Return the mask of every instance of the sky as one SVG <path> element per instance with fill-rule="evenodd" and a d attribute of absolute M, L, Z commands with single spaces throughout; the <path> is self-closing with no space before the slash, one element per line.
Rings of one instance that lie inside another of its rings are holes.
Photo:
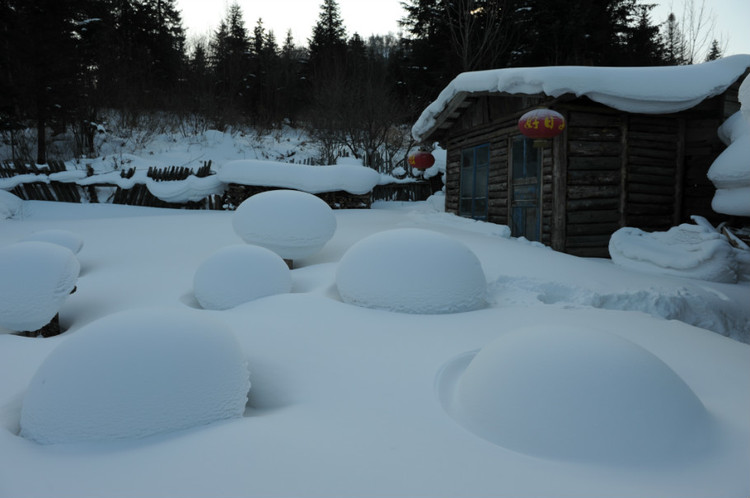
<path fill-rule="evenodd" d="M 296 42 L 301 45 L 311 36 L 312 27 L 316 23 L 322 0 L 273 0 L 269 1 L 247 0 L 237 0 L 243 11 L 246 24 L 250 29 L 262 17 L 265 28 L 273 30 L 279 43 L 283 40 L 290 28 Z M 348 35 L 358 32 L 364 39 L 373 34 L 398 33 L 398 20 L 406 14 L 401 5 L 402 0 L 338 0 Z M 750 0 L 723 0 L 719 2 L 706 2 L 716 17 L 716 37 L 726 43 L 725 55 L 750 52 Z M 183 21 L 189 36 L 207 34 L 217 28 L 231 2 L 208 2 L 204 0 L 177 0 L 176 4 L 182 11 Z M 665 20 L 671 9 L 680 18 L 683 2 L 692 0 L 671 0 L 662 2 L 653 10 L 652 20 L 658 21 Z M 701 0 L 694 0 L 697 6 Z"/>

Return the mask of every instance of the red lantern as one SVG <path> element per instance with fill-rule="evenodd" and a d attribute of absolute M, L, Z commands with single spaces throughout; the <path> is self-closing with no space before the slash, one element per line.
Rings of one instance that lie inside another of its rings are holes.
<path fill-rule="evenodd" d="M 408 157 L 408 162 L 410 166 L 419 170 L 425 170 L 431 167 L 435 162 L 435 158 L 431 153 L 424 151 L 419 151 Z"/>
<path fill-rule="evenodd" d="M 526 113 L 518 120 L 518 128 L 524 136 L 535 139 L 549 139 L 558 135 L 564 130 L 566 125 L 564 117 L 558 112 L 545 108 L 539 108 Z"/>

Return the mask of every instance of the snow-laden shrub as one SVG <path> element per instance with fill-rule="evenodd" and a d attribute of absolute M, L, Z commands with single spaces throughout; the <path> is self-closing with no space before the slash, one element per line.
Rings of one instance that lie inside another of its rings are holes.
<path fill-rule="evenodd" d="M 151 309 L 123 312 L 95 321 L 70 336 L 45 359 L 32 379 L 23 401 L 20 423 L 22 436 L 43 444 L 137 438 L 199 426 L 220 420 L 243 416 L 250 384 L 246 361 L 234 334 L 224 325 L 208 318 L 166 309 Z"/>
<path fill-rule="evenodd" d="M 336 276 L 336 283 L 340 297 L 345 302 L 365 307 L 420 314 L 454 313 L 474 310 L 485 306 L 486 279 L 480 263 L 475 254 L 463 244 L 440 233 L 419 229 L 397 229 L 371 235 L 352 246 L 341 259 Z"/>
<path fill-rule="evenodd" d="M 53 243 L 67 248 L 75 254 L 78 254 L 83 246 L 84 242 L 80 236 L 68 230 L 56 229 L 50 229 L 46 230 L 35 232 L 24 239 L 24 241 L 39 241 Z"/>
<path fill-rule="evenodd" d="M 506 334 L 486 346 L 474 357 L 458 379 L 452 403 L 452 415 L 465 426 L 483 438 L 515 451 L 545 457 L 582 460 L 635 462 L 647 458 L 676 457 L 689 448 L 701 447 L 707 437 L 709 418 L 702 402 L 685 382 L 659 358 L 636 344 L 610 333 L 582 328 L 555 328 L 548 324 L 519 329 Z"/>
<path fill-rule="evenodd" d="M 0 220 L 12 218 L 18 215 L 22 209 L 23 201 L 13 194 L 2 189 L 0 189 Z"/>
<path fill-rule="evenodd" d="M 234 245 L 220 249 L 207 258 L 196 271 L 193 283 L 194 295 L 204 309 L 225 310 L 261 297 L 290 292 L 292 284 L 291 273 L 287 265 L 277 254 L 260 246 L 244 245 Z"/>
<path fill-rule="evenodd" d="M 80 270 L 79 261 L 70 250 L 60 245 L 37 241 L 28 241 L 14 244 L 0 248 L 0 326 L 15 331 L 36 331 L 51 321 L 58 312 L 76 285 Z"/>
<path fill-rule="evenodd" d="M 292 260 L 310 256 L 318 252 L 330 239 L 336 231 L 336 218 L 331 208 L 320 198 L 305 192 L 289 190 L 275 190 L 257 194 L 245 200 L 237 209 L 233 216 L 233 225 L 236 233 L 246 242 L 267 248 L 284 258 Z"/>
<path fill-rule="evenodd" d="M 620 266 L 648 273 L 691 278 L 718 282 L 733 283 L 738 281 L 738 264 L 735 250 L 724 236 L 717 232 L 698 225 L 683 224 L 663 232 L 645 232 L 637 228 L 625 227 L 618 230 L 610 237 L 609 252 L 614 263 Z"/>

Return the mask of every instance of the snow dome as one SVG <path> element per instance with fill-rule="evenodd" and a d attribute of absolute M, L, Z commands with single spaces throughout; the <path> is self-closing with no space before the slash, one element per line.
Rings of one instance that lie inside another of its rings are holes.
<path fill-rule="evenodd" d="M 68 230 L 56 229 L 50 229 L 48 230 L 38 231 L 25 238 L 24 241 L 41 241 L 56 244 L 67 248 L 75 254 L 78 254 L 83 246 L 83 239 L 78 235 Z"/>
<path fill-rule="evenodd" d="M 481 264 L 473 252 L 460 242 L 440 233 L 419 229 L 397 229 L 371 235 L 352 246 L 341 259 L 336 276 L 336 283 L 340 296 L 344 302 L 360 306 L 400 312 L 425 314 L 454 313 L 474 310 L 485 306 L 486 280 Z"/>
<path fill-rule="evenodd" d="M 703 448 L 708 432 L 708 417 L 704 406 L 687 384 L 660 359 L 636 344 L 610 333 L 582 328 L 557 328 L 547 325 L 519 329 L 502 336 L 482 349 L 471 361 L 456 382 L 449 410 L 452 416 L 474 433 L 492 442 L 512 450 L 536 456 L 582 460 L 633 462 L 670 455 L 677 458 L 687 449 Z"/>
<path fill-rule="evenodd" d="M 195 297 L 204 309 L 225 310 L 261 297 L 290 292 L 292 284 L 290 271 L 286 263 L 275 253 L 260 246 L 242 245 L 234 245 L 220 249 L 207 258 L 196 271 L 193 284 Z"/>
<path fill-rule="evenodd" d="M 56 244 L 36 241 L 14 243 L 0 249 L 0 322 L 0 326 L 15 331 L 36 331 L 50 322 L 58 312 L 76 285 L 80 270 L 80 265 L 75 255 L 68 249 Z"/>
<path fill-rule="evenodd" d="M 122 312 L 93 322 L 69 337 L 48 356 L 32 378 L 23 402 L 20 423 L 22 436 L 43 444 L 136 438 L 203 425 L 216 421 L 243 416 L 249 385 L 247 365 L 239 344 L 232 332 L 222 323 L 169 309 L 154 309 Z"/>
<path fill-rule="evenodd" d="M 320 250 L 334 234 L 336 229 L 336 220 L 332 210 L 323 200 L 309 193 L 290 190 L 275 190 L 257 194 L 245 200 L 237 209 L 233 216 L 233 225 L 236 233 L 246 242 L 267 248 L 286 259 L 292 260 L 311 256 Z"/>

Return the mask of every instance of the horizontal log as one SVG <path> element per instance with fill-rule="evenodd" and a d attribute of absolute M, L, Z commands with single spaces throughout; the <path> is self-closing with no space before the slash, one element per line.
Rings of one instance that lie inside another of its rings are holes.
<path fill-rule="evenodd" d="M 626 208 L 627 218 L 630 221 L 630 216 L 641 215 L 662 215 L 671 214 L 673 210 L 673 206 L 665 205 L 654 205 L 646 204 L 628 203 Z"/>
<path fill-rule="evenodd" d="M 566 229 L 568 236 L 587 235 L 600 235 L 604 234 L 608 236 L 618 229 L 620 228 L 619 223 L 608 222 L 610 223 L 607 223 L 568 224 Z"/>
<path fill-rule="evenodd" d="M 627 189 L 629 193 L 638 193 L 657 194 L 673 196 L 675 191 L 675 185 L 661 185 L 649 183 L 638 183 L 629 181 L 627 185 Z"/>
<path fill-rule="evenodd" d="M 610 209 L 603 210 L 570 211 L 569 210 L 566 214 L 567 223 L 585 223 L 608 222 L 619 222 L 620 214 L 618 210 Z"/>
<path fill-rule="evenodd" d="M 574 157 L 568 157 L 568 170 L 620 170 L 622 161 L 620 157 Z"/>
<path fill-rule="evenodd" d="M 578 155 L 581 156 L 618 156 L 621 152 L 621 144 L 618 142 L 595 142 L 573 141 L 568 141 L 568 154 L 572 156 Z"/>
<path fill-rule="evenodd" d="M 576 211 L 582 211 L 602 209 L 618 209 L 620 204 L 619 196 L 615 197 L 596 199 L 578 199 L 574 200 L 568 199 L 566 202 L 566 208 L 569 213 Z"/>
<path fill-rule="evenodd" d="M 629 156 L 635 156 L 649 158 L 661 158 L 665 159 L 670 158 L 676 158 L 677 152 L 675 147 L 670 150 L 664 150 L 656 148 L 635 147 L 629 144 L 628 148 L 628 152 Z"/>
<path fill-rule="evenodd" d="M 620 185 L 615 186 L 569 186 L 567 190 L 568 198 L 572 200 L 583 199 L 619 198 L 620 192 Z"/>
<path fill-rule="evenodd" d="M 608 142 L 615 141 L 619 142 L 621 138 L 621 131 L 620 127 L 589 127 L 577 126 L 568 128 L 568 139 L 571 140 L 594 141 L 603 141 Z"/>
<path fill-rule="evenodd" d="M 621 123 L 621 116 L 618 114 L 606 114 L 590 113 L 573 111 L 569 113 L 568 124 L 568 129 L 579 127 L 619 127 Z"/>
<path fill-rule="evenodd" d="M 674 177 L 668 176 L 651 175 L 643 174 L 628 173 L 628 180 L 632 182 L 639 183 L 651 183 L 661 185 L 673 185 L 675 181 Z"/>
<path fill-rule="evenodd" d="M 566 236 L 566 248 L 598 247 L 607 248 L 611 234 L 601 234 L 599 235 L 582 235 Z"/>
<path fill-rule="evenodd" d="M 667 195 L 651 194 L 637 193 L 629 190 L 627 198 L 629 202 L 635 203 L 656 205 L 658 204 L 670 206 L 674 206 L 674 197 Z"/>
<path fill-rule="evenodd" d="M 619 185 L 621 178 L 620 172 L 616 170 L 590 171 L 580 171 L 574 170 L 572 171 L 568 171 L 568 185 Z"/>
<path fill-rule="evenodd" d="M 633 164 L 628 166 L 628 174 L 642 174 L 658 176 L 664 176 L 674 178 L 675 176 L 675 169 L 674 165 L 667 166 L 649 165 Z"/>

